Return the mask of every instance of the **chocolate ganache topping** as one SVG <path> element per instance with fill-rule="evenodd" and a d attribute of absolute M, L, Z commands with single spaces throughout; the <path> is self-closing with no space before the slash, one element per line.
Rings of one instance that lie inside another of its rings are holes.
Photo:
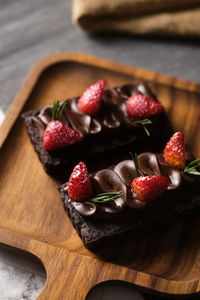
<path fill-rule="evenodd" d="M 151 97 L 155 99 L 154 96 L 146 85 L 142 83 L 138 83 L 136 84 L 132 84 L 124 85 L 120 87 L 116 88 L 110 88 L 105 90 L 100 110 L 97 116 L 93 117 L 89 115 L 83 113 L 78 109 L 77 104 L 78 98 L 69 99 L 67 102 L 60 120 L 65 123 L 69 126 L 83 134 L 83 136 L 100 134 L 113 133 L 117 128 L 117 132 L 121 130 L 133 128 L 137 128 L 141 127 L 138 125 L 127 116 L 126 107 L 126 103 L 129 97 L 138 94 L 142 94 Z M 51 121 L 53 105 L 48 105 L 41 109 L 38 115 L 32 117 L 40 133 L 41 140 L 42 139 L 44 131 L 49 122 Z M 157 115 L 152 118 L 158 117 Z"/>
<path fill-rule="evenodd" d="M 168 177 L 170 183 L 166 192 L 150 203 L 145 202 L 138 199 L 131 189 L 131 184 L 135 175 L 135 167 L 132 160 L 126 160 L 122 161 L 113 167 L 111 168 L 101 170 L 91 175 L 94 189 L 94 194 L 97 194 L 105 192 L 113 192 L 122 191 L 123 196 L 111 201 L 107 202 L 104 204 L 100 204 L 88 201 L 80 202 L 71 202 L 72 206 L 84 217 L 92 217 L 95 219 L 104 219 L 123 218 L 128 213 L 131 217 L 131 213 L 136 212 L 140 212 L 154 205 L 163 205 L 163 203 L 171 203 L 179 198 L 183 197 L 183 192 L 182 187 L 192 182 L 192 184 L 199 182 L 199 178 L 192 176 L 186 177 L 182 171 L 166 164 L 162 156 L 152 153 L 147 152 L 139 155 L 138 160 L 139 176 L 159 175 Z M 66 193 L 67 191 L 67 184 L 66 186 Z"/>

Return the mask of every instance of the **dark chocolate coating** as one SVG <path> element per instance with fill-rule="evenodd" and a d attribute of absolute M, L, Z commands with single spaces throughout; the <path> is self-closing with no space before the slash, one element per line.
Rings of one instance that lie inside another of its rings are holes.
<path fill-rule="evenodd" d="M 77 107 L 77 102 L 78 98 L 69 99 L 65 107 L 61 120 L 74 129 L 82 133 L 84 137 L 82 142 L 73 145 L 56 151 L 44 151 L 42 143 L 43 134 L 46 127 L 51 120 L 52 105 L 47 106 L 38 111 L 32 111 L 28 112 L 23 115 L 28 132 L 35 149 L 45 169 L 50 175 L 57 176 L 71 172 L 73 166 L 83 160 L 87 163 L 102 154 L 109 153 L 117 153 L 119 150 L 123 152 L 129 151 L 134 147 L 134 151 L 140 152 L 146 150 L 150 151 L 156 148 L 160 148 L 169 136 L 171 132 L 171 128 L 164 112 L 152 117 L 153 124 L 149 128 L 152 136 L 148 137 L 141 126 L 129 119 L 126 113 L 126 102 L 130 96 L 138 93 L 155 98 L 155 97 L 149 89 L 144 83 L 136 83 L 138 84 L 126 85 L 121 87 L 108 89 L 104 92 L 101 108 L 97 116 L 93 117 L 80 112 Z"/>
<path fill-rule="evenodd" d="M 120 237 L 120 239 L 124 237 L 129 233 L 136 233 L 142 230 L 156 227 L 178 219 L 183 215 L 190 212 L 194 209 L 200 208 L 200 180 L 199 176 L 185 175 L 182 171 L 168 165 L 163 160 L 162 155 L 156 155 L 152 153 L 143 153 L 138 156 L 138 163 L 140 171 L 140 175 L 163 175 L 169 177 L 170 184 L 167 190 L 159 197 L 150 203 L 146 203 L 135 198 L 134 194 L 130 190 L 131 181 L 130 174 L 134 176 L 134 166 L 132 160 L 126 160 L 119 163 L 115 166 L 109 169 L 103 170 L 91 175 L 93 182 L 95 181 L 94 188 L 94 194 L 101 192 L 122 190 L 124 194 L 124 198 L 119 198 L 119 202 L 116 200 L 103 204 L 92 203 L 88 201 L 80 203 L 76 202 L 71 202 L 67 193 L 67 183 L 59 187 L 64 206 L 74 226 L 77 230 L 85 246 L 90 249 L 98 247 L 107 242 Z"/>
<path fill-rule="evenodd" d="M 72 205 L 82 216 L 91 218 L 95 220 L 100 219 L 117 219 L 118 221 L 129 220 L 135 212 L 140 214 L 144 209 L 151 210 L 153 207 L 163 205 L 168 209 L 173 201 L 183 197 L 183 195 L 189 198 L 189 193 L 187 196 L 187 188 L 188 184 L 193 184 L 193 190 L 198 189 L 199 177 L 197 176 L 188 177 L 184 176 L 182 171 L 165 163 L 161 155 L 157 155 L 153 153 L 146 152 L 139 155 L 138 160 L 139 175 L 142 176 L 158 175 L 167 177 L 169 180 L 169 185 L 166 192 L 165 192 L 156 199 L 153 200 L 152 203 L 139 200 L 131 189 L 131 184 L 135 175 L 135 168 L 132 160 L 126 160 L 122 161 L 115 166 L 111 168 L 101 170 L 91 175 L 91 177 L 93 184 L 93 189 L 94 195 L 101 193 L 122 191 L 123 196 L 111 201 L 102 204 L 87 201 L 79 202 L 72 202 Z M 67 194 L 68 184 L 66 183 L 63 187 Z"/>

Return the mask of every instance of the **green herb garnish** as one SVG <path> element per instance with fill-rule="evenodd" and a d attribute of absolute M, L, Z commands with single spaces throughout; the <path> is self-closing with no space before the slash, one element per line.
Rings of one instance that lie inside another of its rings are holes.
<path fill-rule="evenodd" d="M 148 136 L 150 136 L 150 133 L 147 127 L 145 126 L 148 125 L 152 124 L 152 121 L 148 119 L 142 119 L 144 120 L 139 120 L 134 123 L 141 125 L 141 127 L 142 125 L 147 135 Z"/>
<path fill-rule="evenodd" d="M 135 178 L 139 177 L 138 160 L 138 158 L 137 153 L 134 153 L 134 156 L 130 151 L 129 153 L 133 161 L 135 168 Z"/>
<path fill-rule="evenodd" d="M 198 164 L 200 161 L 200 159 L 197 159 L 193 161 L 188 164 L 184 170 L 185 173 L 188 173 L 194 175 L 200 175 L 200 172 L 197 170 Z"/>
<path fill-rule="evenodd" d="M 117 191 L 119 192 L 108 192 L 100 194 L 99 194 L 96 196 L 88 200 L 96 203 L 103 203 L 114 200 L 118 198 L 123 196 L 123 195 L 122 191 Z"/>
<path fill-rule="evenodd" d="M 66 104 L 66 100 L 61 104 L 60 105 L 59 101 L 54 101 L 53 105 L 52 118 L 53 122 L 55 120 L 59 120 L 62 114 L 64 108 Z"/>

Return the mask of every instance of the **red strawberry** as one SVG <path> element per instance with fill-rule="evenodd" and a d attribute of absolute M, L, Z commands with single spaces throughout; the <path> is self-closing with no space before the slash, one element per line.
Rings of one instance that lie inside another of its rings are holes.
<path fill-rule="evenodd" d="M 164 107 L 158 102 L 151 98 L 150 97 L 139 94 L 133 96 L 128 99 L 126 108 L 128 116 L 133 120 L 141 120 L 152 116 L 160 113 L 164 111 Z"/>
<path fill-rule="evenodd" d="M 64 123 L 58 120 L 54 120 L 56 121 L 51 121 L 46 128 L 43 137 L 43 146 L 45 150 L 49 150 L 50 151 L 69 146 L 76 143 L 82 141 L 83 137 L 79 132 L 69 127 Z"/>
<path fill-rule="evenodd" d="M 157 175 L 153 175 L 151 176 L 144 176 L 138 177 L 134 179 L 131 186 L 134 193 L 137 195 L 138 199 L 146 202 L 150 202 L 156 198 L 164 192 L 167 188 L 169 184 L 169 181 L 167 177 Z"/>
<path fill-rule="evenodd" d="M 93 195 L 92 184 L 91 179 L 86 166 L 83 162 L 81 162 L 77 165 L 76 165 L 72 173 L 71 174 L 68 185 L 68 194 L 72 202 L 73 201 L 82 201 L 91 198 Z"/>
<path fill-rule="evenodd" d="M 106 80 L 100 80 L 91 85 L 85 90 L 81 96 L 78 101 L 78 107 L 80 111 L 84 113 L 92 116 L 96 115 L 99 111 L 106 82 Z"/>
<path fill-rule="evenodd" d="M 177 132 L 175 133 L 174 133 L 170 140 L 168 142 L 163 152 L 165 161 L 170 165 L 171 165 L 179 169 L 184 169 L 186 163 L 185 160 L 185 151 L 184 134 L 181 132 Z"/>

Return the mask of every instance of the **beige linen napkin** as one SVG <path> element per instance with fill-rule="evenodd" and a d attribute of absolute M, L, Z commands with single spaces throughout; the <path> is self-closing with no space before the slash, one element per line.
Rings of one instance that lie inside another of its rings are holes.
<path fill-rule="evenodd" d="M 72 15 L 73 21 L 83 29 L 91 32 L 96 31 L 115 31 L 126 32 L 134 34 L 168 35 L 191 36 L 196 36 L 200 37 L 200 0 L 73 0 Z"/>

